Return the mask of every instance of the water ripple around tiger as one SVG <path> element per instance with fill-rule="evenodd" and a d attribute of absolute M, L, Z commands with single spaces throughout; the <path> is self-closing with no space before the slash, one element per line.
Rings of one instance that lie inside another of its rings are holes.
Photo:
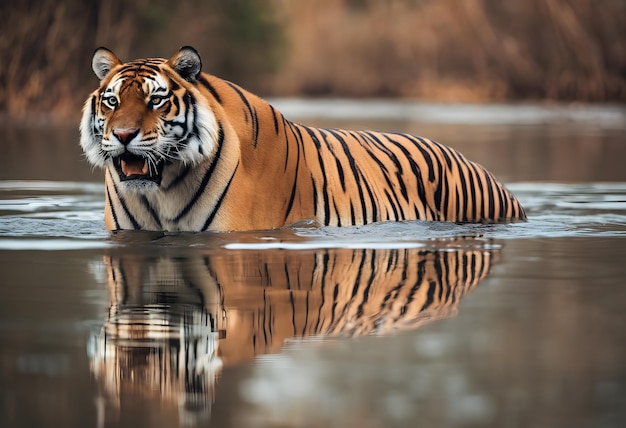
<path fill-rule="evenodd" d="M 28 249 L 53 250 L 95 248 L 153 242 L 159 245 L 214 247 L 236 250 L 282 249 L 301 250 L 320 248 L 415 248 L 426 247 L 451 248 L 448 238 L 474 237 L 472 245 L 485 246 L 493 245 L 492 240 L 564 237 L 581 237 L 626 236 L 626 183 L 598 183 L 576 184 L 546 183 L 517 183 L 508 186 L 518 197 L 526 209 L 529 221 L 507 224 L 460 224 L 417 221 L 389 222 L 353 227 L 317 227 L 313 223 L 302 222 L 280 230 L 227 233 L 151 233 L 123 232 L 111 235 L 105 230 L 102 218 L 104 195 L 101 183 L 91 183 L 36 181 L 0 181 L 0 249 Z"/>

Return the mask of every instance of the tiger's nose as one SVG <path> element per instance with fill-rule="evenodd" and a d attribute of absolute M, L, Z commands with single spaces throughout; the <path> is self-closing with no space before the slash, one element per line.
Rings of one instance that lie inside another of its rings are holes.
<path fill-rule="evenodd" d="M 129 128 L 123 129 L 119 128 L 115 128 L 112 132 L 119 141 L 125 146 L 133 140 L 137 136 L 139 132 L 139 128 Z"/>

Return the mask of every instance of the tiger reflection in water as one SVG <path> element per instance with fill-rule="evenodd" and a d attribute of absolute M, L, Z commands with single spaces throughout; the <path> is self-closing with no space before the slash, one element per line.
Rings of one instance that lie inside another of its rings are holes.
<path fill-rule="evenodd" d="M 222 367 L 250 361 L 256 355 L 280 352 L 285 340 L 317 336 L 352 336 L 389 333 L 418 327 L 426 322 L 454 315 L 460 300 L 488 274 L 496 253 L 483 247 L 467 246 L 467 239 L 449 241 L 445 248 L 423 249 L 334 249 L 311 251 L 275 251 L 235 250 L 215 252 L 190 252 L 188 257 L 113 255 L 105 257 L 110 306 L 102 331 L 92 336 L 90 342 L 90 355 L 92 370 L 101 387 L 104 401 L 119 404 L 119 398 L 123 393 L 155 394 L 171 404 L 181 405 L 180 418 L 197 418 L 210 413 L 215 384 Z"/>

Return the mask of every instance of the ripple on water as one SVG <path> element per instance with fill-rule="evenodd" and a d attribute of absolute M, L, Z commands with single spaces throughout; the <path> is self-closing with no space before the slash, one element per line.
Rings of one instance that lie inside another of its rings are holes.
<path fill-rule="evenodd" d="M 103 214 L 103 185 L 92 183 L 34 181 L 0 181 L 0 249 L 17 250 L 55 250 L 100 248 L 112 245 L 107 240 L 108 234 L 104 229 Z"/>
<path fill-rule="evenodd" d="M 626 183 L 559 184 L 555 183 L 519 183 L 508 186 L 518 197 L 526 209 L 529 220 L 525 222 L 492 225 L 444 223 L 419 221 L 387 222 L 354 227 L 315 227 L 304 222 L 281 230 L 239 233 L 175 234 L 159 234 L 161 244 L 171 245 L 223 247 L 227 249 L 303 249 L 348 247 L 353 248 L 416 248 L 435 245 L 447 248 L 457 245 L 444 240 L 452 238 L 474 237 L 472 245 L 489 246 L 492 240 L 589 236 L 626 236 Z M 135 239 L 126 234 L 123 239 L 111 239 L 104 227 L 103 216 L 104 194 L 101 184 L 89 183 L 30 181 L 0 181 L 0 249 L 44 249 L 48 250 L 98 248 L 114 245 L 124 245 L 155 240 L 154 236 L 139 235 Z"/>

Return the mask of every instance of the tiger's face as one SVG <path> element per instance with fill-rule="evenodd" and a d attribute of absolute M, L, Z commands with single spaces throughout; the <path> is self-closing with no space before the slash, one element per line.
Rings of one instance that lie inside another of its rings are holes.
<path fill-rule="evenodd" d="M 193 85 L 201 69 L 201 59 L 193 48 L 184 47 L 169 60 L 161 59 L 147 59 L 123 63 L 108 49 L 100 48 L 94 54 L 92 66 L 94 72 L 100 80 L 100 86 L 86 101 L 81 122 L 81 145 L 89 162 L 95 166 L 109 169 L 113 182 L 127 190 L 154 190 L 160 186 L 164 176 L 171 170 L 171 175 L 176 175 L 175 171 L 186 165 L 195 165 L 212 156 L 214 152 L 217 132 L 216 120 L 211 108 Z"/>

